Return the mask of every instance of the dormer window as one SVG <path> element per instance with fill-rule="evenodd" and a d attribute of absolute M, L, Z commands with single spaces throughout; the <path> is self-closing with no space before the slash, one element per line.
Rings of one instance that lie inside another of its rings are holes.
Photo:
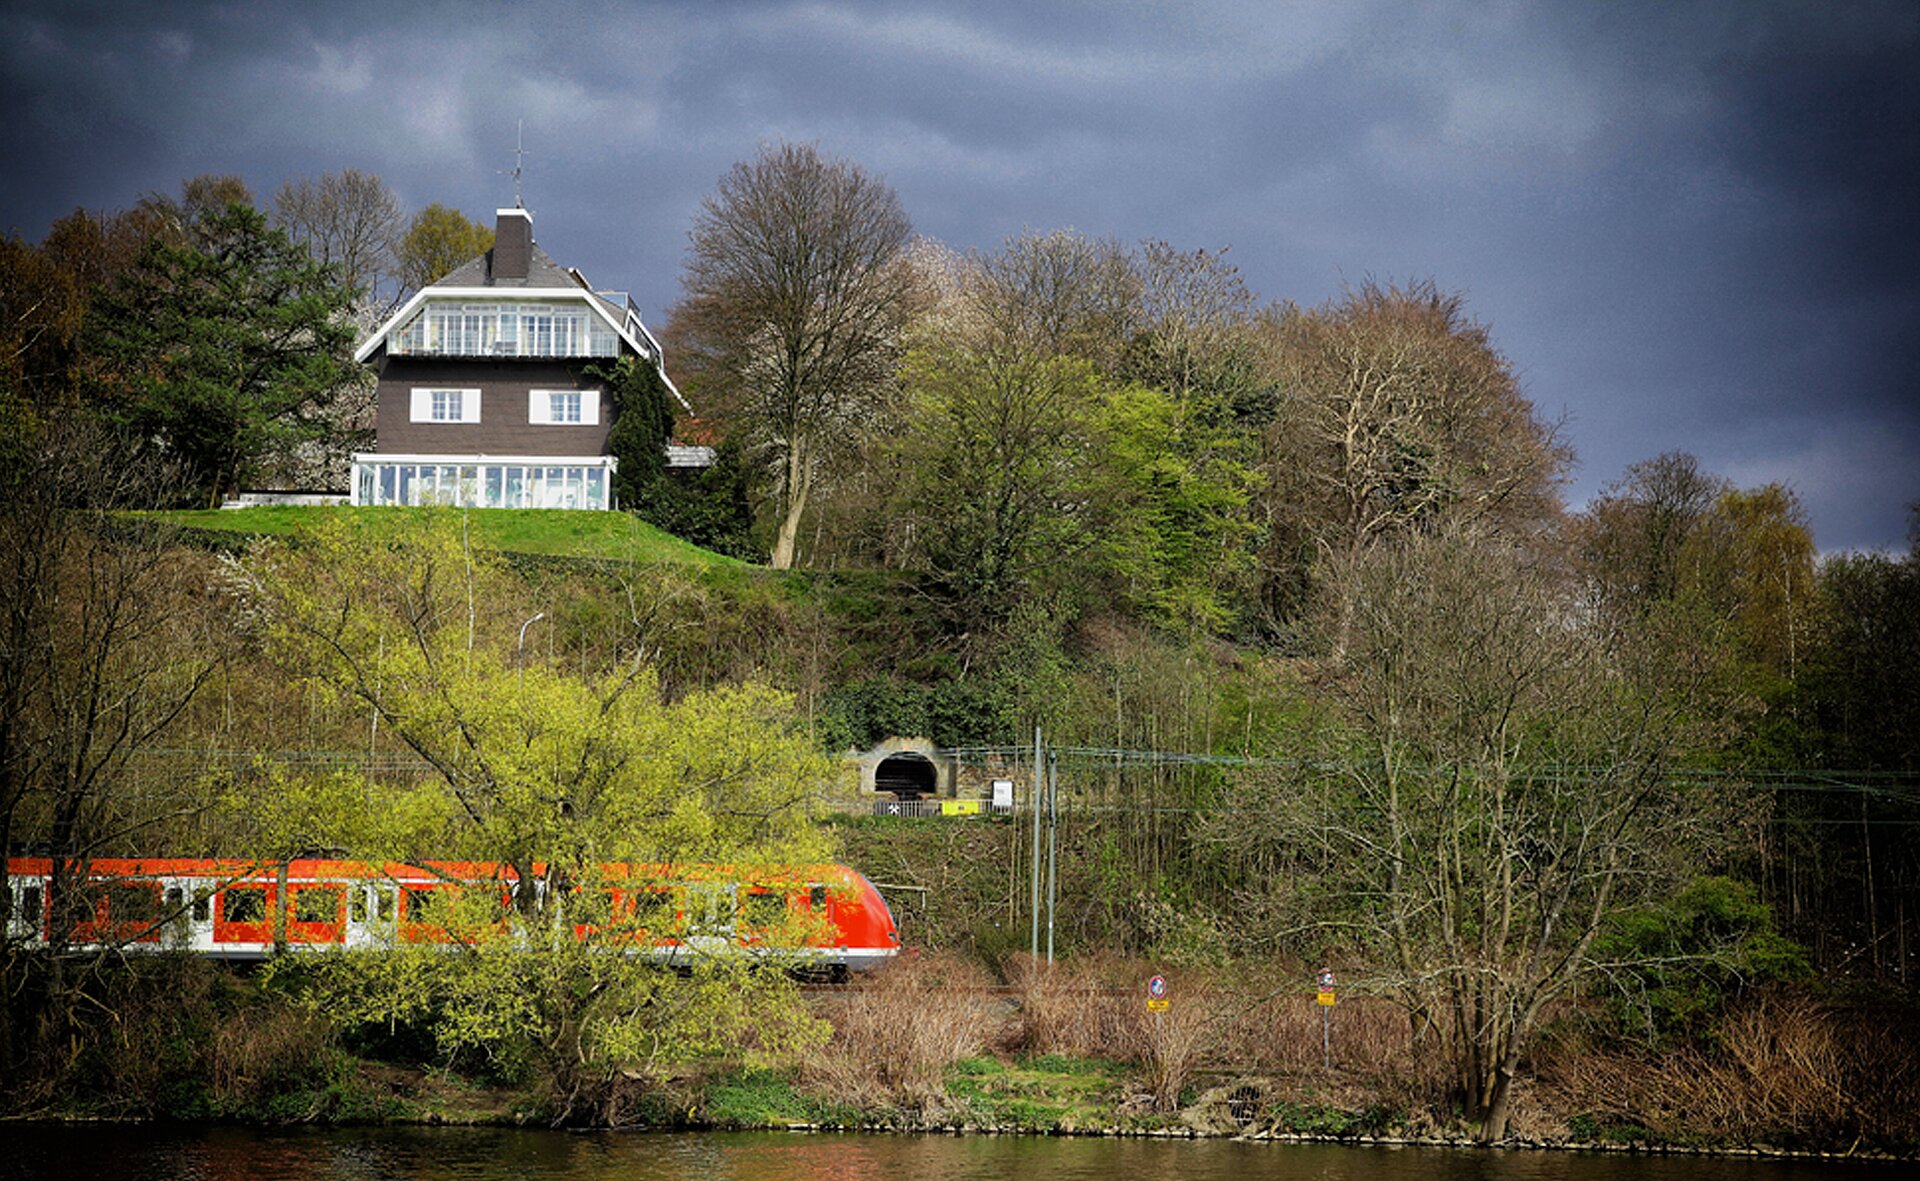
<path fill-rule="evenodd" d="M 391 354 L 428 356 L 611 357 L 619 355 L 619 337 L 614 328 L 577 302 L 537 302 L 491 303 L 432 300 L 389 337 L 388 345 Z"/>

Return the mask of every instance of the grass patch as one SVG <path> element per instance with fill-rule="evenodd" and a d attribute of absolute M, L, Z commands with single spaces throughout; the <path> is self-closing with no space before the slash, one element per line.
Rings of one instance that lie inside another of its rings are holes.
<path fill-rule="evenodd" d="M 1269 1106 L 1264 1115 L 1275 1130 L 1293 1133 L 1336 1136 L 1382 1133 L 1402 1119 L 1404 1114 L 1383 1105 L 1373 1105 L 1358 1111 L 1351 1111 L 1328 1105 L 1282 1101 Z"/>
<path fill-rule="evenodd" d="M 667 533 L 627 512 L 515 509 L 429 510 L 395 507 L 292 506 L 265 506 L 239 509 L 187 510 L 136 514 L 194 531 L 213 535 L 283 536 L 349 513 L 374 521 L 403 519 L 401 515 L 426 511 L 461 512 L 479 539 L 502 552 L 619 562 L 674 563 L 713 569 L 750 569 L 747 563 L 708 551 Z"/>
<path fill-rule="evenodd" d="M 1106 1059 L 1083 1059 L 1060 1055 L 1045 1055 L 1008 1064 L 989 1058 L 968 1058 L 955 1064 L 945 1085 L 949 1098 L 981 1124 L 1027 1131 L 1050 1131 L 1103 1127 L 1112 1123 L 1128 1068 Z"/>
<path fill-rule="evenodd" d="M 845 1127 L 858 1125 L 864 1116 L 857 1108 L 804 1096 L 796 1092 L 787 1077 L 769 1070 L 746 1070 L 716 1078 L 708 1085 L 705 1098 L 705 1117 L 713 1124 L 724 1127 L 749 1128 L 780 1127 L 796 1124 L 813 1124 Z"/>
<path fill-rule="evenodd" d="M 1105 1077 L 1117 1077 L 1130 1068 L 1126 1064 L 1112 1059 L 1096 1057 L 1078 1057 L 1050 1052 L 1022 1060 L 1026 1068 L 1041 1074 L 1068 1075 L 1093 1075 Z"/>

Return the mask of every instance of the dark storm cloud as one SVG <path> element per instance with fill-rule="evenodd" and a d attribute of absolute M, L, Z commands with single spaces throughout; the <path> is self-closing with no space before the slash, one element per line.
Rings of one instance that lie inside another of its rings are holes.
<path fill-rule="evenodd" d="M 116 207 L 200 172 L 240 172 L 264 201 L 283 179 L 351 166 L 379 172 L 411 207 L 442 200 L 479 216 L 511 199 L 514 123 L 527 122 L 526 192 L 543 246 L 602 282 L 629 287 L 656 323 L 674 297 L 688 223 L 722 171 L 772 138 L 808 139 L 888 177 L 922 231 L 958 247 L 988 247 L 1028 226 L 1231 249 L 1261 295 L 1318 304 L 1360 278 L 1437 279 L 1490 324 L 1546 416 L 1563 417 L 1583 459 L 1576 502 L 1637 460 L 1681 448 L 1743 484 L 1789 480 L 1808 502 L 1823 547 L 1893 544 L 1904 536 L 1901 503 L 1920 494 L 1920 423 L 1911 376 L 1920 360 L 1920 236 L 1915 227 L 1918 13 L 1909 3 L 1566 4 L 1333 0 L 1280 4 L 875 3 L 438 4 L 10 4 L 0 45 L 0 217 L 31 238 L 73 206 Z"/>

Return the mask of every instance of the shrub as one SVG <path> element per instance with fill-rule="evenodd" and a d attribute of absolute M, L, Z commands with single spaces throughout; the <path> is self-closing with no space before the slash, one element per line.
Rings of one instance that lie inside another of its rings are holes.
<path fill-rule="evenodd" d="M 810 1061 L 803 1074 L 802 1083 L 830 1101 L 866 1108 L 894 1106 L 926 1115 L 937 1115 L 945 1106 L 944 1076 L 953 1065 L 983 1052 L 996 1025 L 983 971 L 969 961 L 943 955 L 900 960 L 822 1003 L 821 1012 L 834 1029 L 825 1050 Z"/>

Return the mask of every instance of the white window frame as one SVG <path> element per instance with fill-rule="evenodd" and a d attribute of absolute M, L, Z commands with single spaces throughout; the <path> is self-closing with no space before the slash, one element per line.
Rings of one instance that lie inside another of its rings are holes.
<path fill-rule="evenodd" d="M 529 409 L 528 420 L 530 425 L 583 426 L 600 426 L 600 413 L 601 391 L 597 389 L 532 389 L 529 394 Z M 560 397 L 574 397 L 579 398 L 580 414 L 578 421 L 561 420 L 554 417 L 555 403 Z"/>
<path fill-rule="evenodd" d="M 380 453 L 355 453 L 350 483 L 354 505 L 411 505 L 446 504 L 482 508 L 567 508 L 601 510 L 616 508 L 611 487 L 618 461 L 612 456 L 417 455 Z"/>
<path fill-rule="evenodd" d="M 481 419 L 481 391 L 476 388 L 434 387 L 414 387 L 410 393 L 410 422 L 443 425 L 480 423 Z M 435 394 L 442 395 L 458 395 L 460 413 L 456 419 L 436 416 Z"/>

